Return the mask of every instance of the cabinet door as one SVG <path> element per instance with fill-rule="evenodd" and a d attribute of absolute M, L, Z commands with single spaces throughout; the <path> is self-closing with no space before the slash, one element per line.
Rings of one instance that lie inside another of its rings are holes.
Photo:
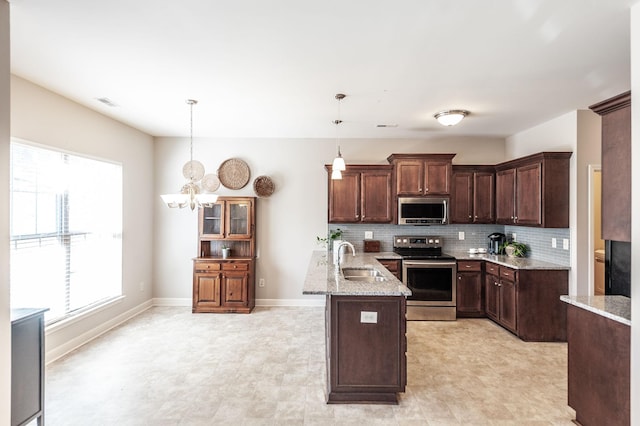
<path fill-rule="evenodd" d="M 516 196 L 515 221 L 518 225 L 540 226 L 542 223 L 541 176 L 541 163 L 537 163 L 525 166 L 518 167 L 516 171 L 516 187 L 515 192 Z"/>
<path fill-rule="evenodd" d="M 369 223 L 391 223 L 393 219 L 392 206 L 392 173 L 390 169 L 385 171 L 369 171 L 361 173 L 361 221 Z"/>
<path fill-rule="evenodd" d="M 248 273 L 244 272 L 224 272 L 224 285 L 223 294 L 224 300 L 223 304 L 226 306 L 246 306 L 248 299 Z"/>
<path fill-rule="evenodd" d="M 401 272 L 402 270 L 401 265 L 401 261 L 399 260 L 381 259 L 377 260 L 397 278 L 401 281 Z"/>
<path fill-rule="evenodd" d="M 516 289 L 515 282 L 501 278 L 499 285 L 500 293 L 499 316 L 501 324 L 515 333 L 517 329 L 516 317 L 517 315 L 517 308 Z"/>
<path fill-rule="evenodd" d="M 425 163 L 425 175 L 424 194 L 429 195 L 445 195 L 450 193 L 451 162 L 435 162 L 429 161 Z"/>
<path fill-rule="evenodd" d="M 252 221 L 251 212 L 253 206 L 251 200 L 230 200 L 226 201 L 225 230 L 226 238 L 231 239 L 247 239 L 251 238 L 252 232 Z"/>
<path fill-rule="evenodd" d="M 471 223 L 473 220 L 473 173 L 468 172 L 453 173 L 452 184 L 452 192 L 450 208 L 451 222 L 454 223 Z"/>
<path fill-rule="evenodd" d="M 221 279 L 221 273 L 194 273 L 193 304 L 193 309 L 202 308 L 220 307 L 221 303 L 220 297 Z"/>
<path fill-rule="evenodd" d="M 459 314 L 481 314 L 483 311 L 482 296 L 482 288 L 483 284 L 481 272 L 459 272 L 457 275 L 457 290 L 456 309 Z"/>
<path fill-rule="evenodd" d="M 505 224 L 514 224 L 515 195 L 515 183 L 516 175 L 515 168 L 496 172 L 496 223 Z"/>
<path fill-rule="evenodd" d="M 329 179 L 328 223 L 354 223 L 360 221 L 359 215 L 360 209 L 360 172 L 351 172 L 347 170 L 342 172 L 342 179 L 338 180 Z"/>
<path fill-rule="evenodd" d="M 485 309 L 487 316 L 497 322 L 499 313 L 498 309 L 499 303 L 498 278 L 495 275 L 485 274 Z"/>
<path fill-rule="evenodd" d="M 403 160 L 396 163 L 396 191 L 398 196 L 411 195 L 422 195 L 423 193 L 425 176 L 424 167 L 424 161 L 420 160 Z"/>
<path fill-rule="evenodd" d="M 224 201 L 219 201 L 211 207 L 204 207 L 199 209 L 199 231 L 200 237 L 219 238 L 224 238 Z"/>
<path fill-rule="evenodd" d="M 495 208 L 495 177 L 494 173 L 488 172 L 475 172 L 473 179 L 473 223 L 493 223 L 495 220 L 495 216 L 494 212 Z"/>

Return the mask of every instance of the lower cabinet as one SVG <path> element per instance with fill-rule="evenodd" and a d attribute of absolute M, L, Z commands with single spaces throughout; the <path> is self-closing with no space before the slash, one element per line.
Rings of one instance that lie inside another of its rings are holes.
<path fill-rule="evenodd" d="M 378 259 L 378 263 L 379 262 L 388 270 L 399 280 L 402 280 L 402 275 L 401 260 L 393 259 Z"/>
<path fill-rule="evenodd" d="M 525 341 L 566 341 L 566 305 L 560 301 L 560 296 L 568 293 L 568 270 L 528 269 L 514 269 L 486 262 L 485 271 L 485 309 L 487 317 L 509 330 Z"/>
<path fill-rule="evenodd" d="M 456 292 L 456 316 L 460 318 L 463 317 L 485 317 L 483 276 L 482 271 L 484 262 L 480 261 L 459 261 L 457 267 L 458 271 L 457 275 Z"/>
<path fill-rule="evenodd" d="M 194 263 L 193 286 L 193 296 L 192 313 L 219 313 L 223 312 L 250 313 L 255 305 L 255 297 L 254 264 L 252 260 L 223 260 L 195 259 Z"/>
<path fill-rule="evenodd" d="M 326 302 L 326 317 L 327 395 L 327 403 L 367 403 L 398 404 L 397 393 L 405 391 L 407 373 L 406 354 L 406 298 L 402 296 L 328 296 Z"/>

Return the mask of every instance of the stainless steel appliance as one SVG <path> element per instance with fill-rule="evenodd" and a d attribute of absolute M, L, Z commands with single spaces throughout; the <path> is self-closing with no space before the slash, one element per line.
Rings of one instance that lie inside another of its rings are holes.
<path fill-rule="evenodd" d="M 456 258 L 442 253 L 442 238 L 435 236 L 394 236 L 394 252 L 402 256 L 402 272 L 403 282 L 413 293 L 407 300 L 407 320 L 456 320 Z"/>
<path fill-rule="evenodd" d="M 398 225 L 418 225 L 441 224 L 447 224 L 448 220 L 448 207 L 449 199 L 445 197 L 398 197 Z"/>

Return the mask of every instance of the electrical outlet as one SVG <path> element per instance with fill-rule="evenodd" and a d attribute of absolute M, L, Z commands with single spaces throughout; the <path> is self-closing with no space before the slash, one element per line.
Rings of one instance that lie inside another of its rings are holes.
<path fill-rule="evenodd" d="M 363 323 L 370 323 L 374 324 L 378 322 L 378 314 L 377 312 L 365 311 L 361 311 L 361 317 L 360 322 Z"/>
<path fill-rule="evenodd" d="M 458 231 L 458 236 L 459 240 L 464 240 L 465 238 L 465 233 L 464 231 L 460 231 L 459 233 Z"/>
<path fill-rule="evenodd" d="M 265 285 L 265 280 L 264 278 L 260 278 L 259 281 L 259 287 L 264 287 Z"/>
<path fill-rule="evenodd" d="M 563 239 L 563 249 L 565 250 L 569 250 L 569 239 L 565 239 L 567 238 Z"/>
<path fill-rule="evenodd" d="M 373 239 L 373 232 L 371 231 L 365 231 L 365 237 L 363 238 L 368 239 Z"/>
<path fill-rule="evenodd" d="M 551 241 L 551 247 L 553 248 L 557 248 L 557 240 L 556 238 L 552 238 Z"/>
<path fill-rule="evenodd" d="M 512 233 L 512 241 L 517 241 L 517 237 L 516 233 Z"/>

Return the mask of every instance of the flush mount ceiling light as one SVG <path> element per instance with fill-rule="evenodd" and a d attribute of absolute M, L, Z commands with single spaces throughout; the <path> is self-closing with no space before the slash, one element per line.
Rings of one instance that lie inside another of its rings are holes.
<path fill-rule="evenodd" d="M 338 126 L 343 122 L 340 118 L 340 107 L 341 101 L 347 96 L 339 93 L 334 96 L 338 101 L 338 119 L 333 121 L 336 126 L 336 135 L 337 155 L 333 161 L 332 166 L 332 170 L 331 179 L 337 180 L 342 179 L 342 171 L 346 170 L 346 165 L 341 153 L 340 148 L 340 142 Z"/>
<path fill-rule="evenodd" d="M 208 207 L 212 207 L 217 200 L 217 195 L 213 193 L 201 193 L 199 182 L 204 176 L 204 167 L 202 163 L 193 159 L 193 105 L 197 104 L 196 100 L 189 99 L 185 102 L 190 106 L 190 161 L 183 166 L 183 175 L 188 181 L 182 187 L 180 193 L 160 195 L 169 208 L 185 208 L 188 204 L 192 211 L 196 206 Z"/>
<path fill-rule="evenodd" d="M 441 124 L 445 126 L 452 126 L 457 124 L 465 117 L 469 114 L 469 111 L 463 110 L 444 110 L 446 111 L 441 111 L 435 114 L 434 116 L 438 121 Z"/>

